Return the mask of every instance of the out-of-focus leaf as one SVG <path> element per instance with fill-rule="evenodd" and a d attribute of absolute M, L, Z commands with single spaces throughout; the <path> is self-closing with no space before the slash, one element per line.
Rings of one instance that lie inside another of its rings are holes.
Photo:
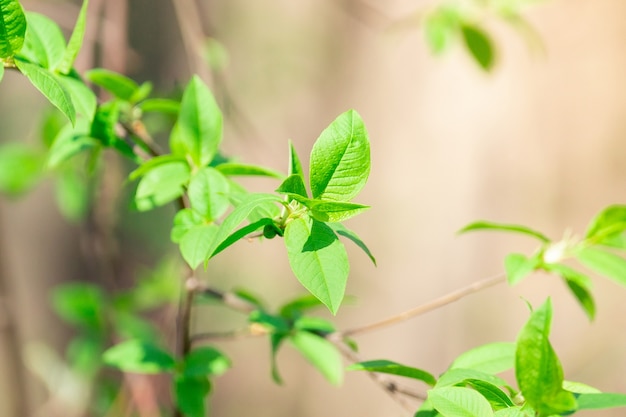
<path fill-rule="evenodd" d="M 15 197 L 24 194 L 33 188 L 38 182 L 42 175 L 42 169 L 44 165 L 44 159 L 42 153 L 22 143 L 11 143 L 0 146 L 0 193 Z"/>

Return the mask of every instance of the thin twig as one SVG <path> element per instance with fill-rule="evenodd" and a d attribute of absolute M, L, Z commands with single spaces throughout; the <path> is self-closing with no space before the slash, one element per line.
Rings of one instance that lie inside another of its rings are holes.
<path fill-rule="evenodd" d="M 466 296 L 477 292 L 483 289 L 505 282 L 505 274 L 499 274 L 479 281 L 421 305 L 404 312 L 385 319 L 356 328 L 346 330 L 340 333 L 341 338 L 350 337 L 379 329 L 399 323 L 442 307 L 458 300 Z"/>

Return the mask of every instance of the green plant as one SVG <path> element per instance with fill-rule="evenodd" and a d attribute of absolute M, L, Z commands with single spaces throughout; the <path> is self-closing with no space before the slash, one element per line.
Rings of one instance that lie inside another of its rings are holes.
<path fill-rule="evenodd" d="M 177 261 L 165 261 L 127 290 L 108 291 L 99 285 L 76 283 L 59 286 L 51 297 L 58 315 L 78 329 L 68 353 L 74 373 L 90 383 L 93 413 L 105 414 L 113 407 L 111 386 L 123 376 L 105 371 L 111 366 L 128 373 L 168 375 L 176 415 L 203 417 L 214 379 L 229 369 L 231 359 L 215 347 L 194 345 L 208 338 L 191 332 L 191 313 L 195 303 L 212 302 L 245 314 L 251 333 L 267 336 L 272 349 L 272 379 L 282 382 L 275 358 L 285 341 L 291 344 L 333 384 L 341 383 L 343 375 L 342 355 L 354 363 L 348 368 L 417 379 L 430 388 L 424 393 L 413 394 L 378 376 L 377 382 L 394 397 L 415 396 L 424 401 L 415 416 L 540 416 L 569 415 L 581 410 L 626 406 L 626 395 L 603 393 L 582 383 L 565 381 L 560 362 L 549 340 L 552 312 L 551 299 L 533 310 L 515 342 L 484 345 L 458 356 L 446 371 L 437 377 L 427 371 L 386 360 L 360 361 L 352 336 L 402 321 L 504 280 L 504 276 L 491 278 L 400 315 L 356 329 L 338 330 L 333 323 L 310 313 L 321 305 L 336 315 L 344 299 L 350 264 L 341 237 L 352 241 L 376 263 L 365 243 L 341 223 L 369 208 L 352 201 L 366 184 L 370 169 L 369 139 L 363 121 L 354 109 L 339 115 L 320 135 L 310 153 L 308 177 L 292 144 L 288 148 L 287 175 L 263 167 L 236 162 L 221 153 L 223 117 L 214 97 L 200 77 L 194 76 L 185 86 L 181 99 L 153 98 L 150 83 L 139 84 L 119 73 L 95 68 L 82 75 L 72 68 L 84 35 L 88 1 L 84 1 L 76 25 L 67 45 L 55 22 L 41 15 L 23 12 L 18 0 L 0 0 L 0 79 L 5 69 L 20 71 L 66 118 L 61 124 L 58 112 L 49 115 L 44 124 L 44 150 L 32 149 L 13 143 L 0 151 L 0 190 L 15 195 L 25 192 L 45 173 L 54 176 L 59 184 L 60 205 L 69 218 L 80 219 L 90 208 L 90 183 L 106 167 L 101 155 L 106 149 L 116 152 L 135 166 L 127 179 L 137 182 L 132 204 L 137 211 L 146 211 L 172 203 L 176 207 L 171 236 L 186 264 L 181 272 Z M 626 248 L 626 206 L 610 206 L 594 218 L 583 238 L 557 241 L 524 226 L 476 222 L 461 230 L 499 230 L 524 234 L 539 240 L 539 247 L 533 255 L 512 254 L 505 257 L 505 277 L 512 286 L 539 269 L 561 277 L 591 320 L 595 314 L 590 277 L 562 262 L 570 258 L 626 286 L 626 261 L 620 256 Z M 292 272 L 309 294 L 271 310 L 260 298 L 243 289 L 225 293 L 208 286 L 195 275 L 199 267 L 211 268 L 211 259 L 241 239 L 253 237 L 260 239 L 283 238 Z M 490 68 L 493 61 L 490 44 L 480 30 L 458 16 L 451 27 L 460 30 L 471 53 L 483 68 Z M 142 314 L 162 304 L 178 304 L 176 348 L 168 347 L 163 336 Z M 277 180 L 275 193 L 249 193 L 236 179 L 240 176 L 263 176 Z M 173 124 L 154 132 L 143 121 L 150 112 L 173 118 Z M 167 134 L 170 149 L 164 152 L 152 137 L 156 134 Z M 431 20 L 427 29 L 436 48 L 441 40 Z M 498 375 L 514 368 L 516 387 Z M 100 101 L 85 80 L 111 97 Z"/>

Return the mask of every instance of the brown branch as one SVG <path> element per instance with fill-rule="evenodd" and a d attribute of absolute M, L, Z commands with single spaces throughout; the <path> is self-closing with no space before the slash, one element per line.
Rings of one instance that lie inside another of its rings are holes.
<path fill-rule="evenodd" d="M 339 332 L 340 338 L 349 337 L 376 330 L 402 322 L 434 310 L 454 302 L 466 296 L 477 292 L 483 289 L 505 282 L 505 274 L 498 274 L 498 275 L 481 280 L 421 305 L 401 313 L 382 320 L 359 327 Z"/>

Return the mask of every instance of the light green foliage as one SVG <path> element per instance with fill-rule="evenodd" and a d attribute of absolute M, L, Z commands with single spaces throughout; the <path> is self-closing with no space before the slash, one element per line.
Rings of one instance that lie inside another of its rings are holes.
<path fill-rule="evenodd" d="M 593 270 L 613 280 L 617 283 L 626 286 L 626 260 L 623 258 L 615 254 L 599 248 L 591 247 L 585 247 L 577 252 L 576 257 L 583 264 Z"/>
<path fill-rule="evenodd" d="M 316 335 L 305 331 L 299 331 L 289 337 L 289 341 L 315 368 L 319 370 L 326 379 L 333 385 L 340 385 L 343 379 L 343 368 L 341 356 L 335 347 L 328 341 L 322 337 Z"/>
<path fill-rule="evenodd" d="M 496 374 L 513 368 L 515 360 L 515 343 L 500 342 L 498 343 L 492 343 L 480 346 L 463 353 L 456 358 L 451 365 L 449 369 L 469 369 L 491 374 Z"/>
<path fill-rule="evenodd" d="M 184 185 L 189 181 L 190 175 L 189 167 L 185 163 L 175 162 L 168 162 L 155 167 L 143 176 L 138 185 L 135 197 L 135 203 L 138 210 L 143 211 L 150 210 L 156 207 L 163 205 L 176 199 L 182 195 L 184 191 Z"/>
<path fill-rule="evenodd" d="M 533 256 L 529 258 L 522 254 L 514 253 L 506 255 L 504 263 L 507 279 L 510 285 L 514 285 L 518 283 L 540 266 L 541 262 L 538 256 Z"/>
<path fill-rule="evenodd" d="M 226 211 L 230 205 L 229 195 L 230 191 L 230 186 L 226 177 L 219 171 L 211 167 L 205 167 L 196 173 L 190 181 L 187 193 L 193 210 L 202 215 L 205 220 L 212 221 L 219 219 Z"/>
<path fill-rule="evenodd" d="M 23 46 L 27 25 L 24 12 L 18 0 L 0 0 L 0 59 L 13 57 Z"/>
<path fill-rule="evenodd" d="M 193 377 L 182 375 L 177 375 L 174 380 L 174 389 L 176 404 L 179 409 L 188 417 L 206 417 L 206 408 L 205 399 L 211 390 L 211 384 L 206 376 Z"/>
<path fill-rule="evenodd" d="M 482 395 L 475 391 L 467 388 L 459 387 L 443 387 L 433 389 L 428 392 L 429 399 L 435 409 L 444 417 L 489 417 L 493 416 L 493 412 L 489 403 Z"/>
<path fill-rule="evenodd" d="M 193 227 L 184 234 L 180 240 L 180 250 L 184 259 L 190 267 L 194 269 L 204 261 L 212 247 L 219 229 L 215 224 L 204 224 Z"/>
<path fill-rule="evenodd" d="M 357 234 L 340 223 L 329 223 L 328 226 L 330 226 L 337 235 L 342 236 L 350 240 L 354 243 L 361 249 L 365 252 L 374 265 L 376 265 L 376 259 L 372 253 L 367 246 Z"/>
<path fill-rule="evenodd" d="M 373 360 L 371 361 L 360 362 L 352 365 L 347 368 L 349 370 L 362 370 L 372 372 L 384 373 L 401 376 L 422 381 L 430 386 L 434 386 L 436 383 L 436 378 L 431 374 L 423 370 L 399 364 L 395 362 L 387 360 Z"/>
<path fill-rule="evenodd" d="M 173 370 L 175 362 L 172 356 L 167 352 L 161 348 L 153 344 L 139 340 L 133 339 L 118 344 L 106 350 L 103 355 L 103 359 L 106 364 L 116 367 L 126 372 L 133 372 L 151 374 L 160 373 Z"/>
<path fill-rule="evenodd" d="M 516 379 L 524 397 L 530 406 L 538 412 L 539 417 L 562 413 L 576 409 L 576 402 L 573 395 L 563 389 L 563 373 L 560 362 L 548 339 L 552 316 L 552 305 L 549 298 L 543 305 L 534 311 L 518 337 L 516 355 Z"/>
<path fill-rule="evenodd" d="M 12 143 L 0 146 L 0 193 L 15 197 L 24 194 L 33 188 L 42 176 L 42 165 L 44 157 L 41 152 L 29 146 L 19 143 Z"/>
<path fill-rule="evenodd" d="M 106 300 L 104 293 L 99 287 L 92 284 L 80 283 L 68 283 L 55 288 L 52 294 L 52 300 L 53 306 L 58 315 L 71 324 L 85 328 L 99 330 L 105 326 Z"/>
<path fill-rule="evenodd" d="M 58 25 L 46 16 L 36 13 L 29 12 L 26 14 L 28 26 L 26 33 L 24 45 L 20 52 L 20 56 L 25 58 L 32 63 L 40 66 L 46 69 L 54 70 L 61 59 L 66 47 L 63 35 Z"/>
<path fill-rule="evenodd" d="M 89 4 L 89 0 L 84 0 L 78 16 L 77 20 L 66 49 L 58 66 L 58 71 L 63 74 L 67 74 L 72 70 L 74 62 L 81 48 L 86 28 L 86 23 L 87 9 Z"/>
<path fill-rule="evenodd" d="M 121 74 L 104 69 L 91 69 L 85 73 L 85 77 L 94 84 L 104 89 L 120 100 L 131 102 L 139 101 L 135 99 L 140 87 L 135 81 Z"/>

